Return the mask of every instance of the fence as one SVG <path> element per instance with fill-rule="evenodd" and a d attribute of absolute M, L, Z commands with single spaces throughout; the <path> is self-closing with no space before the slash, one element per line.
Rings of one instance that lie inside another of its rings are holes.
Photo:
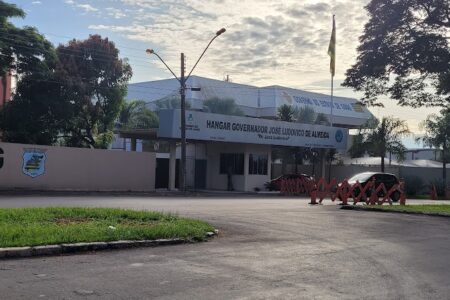
<path fill-rule="evenodd" d="M 318 204 L 328 197 L 334 202 L 337 198 L 345 205 L 349 204 L 349 199 L 353 199 L 353 205 L 359 202 L 363 202 L 370 205 L 382 205 L 386 203 L 392 205 L 392 198 L 399 200 L 401 205 L 406 205 L 405 183 L 402 181 L 398 184 L 393 185 L 389 191 L 383 183 L 376 185 L 375 180 L 370 181 L 363 185 L 357 181 L 352 185 L 346 179 L 340 183 L 334 178 L 328 183 L 323 177 L 316 181 L 305 178 L 299 178 L 295 179 L 283 179 L 281 182 L 280 191 L 281 195 L 294 196 L 305 194 L 311 198 L 310 204 Z"/>

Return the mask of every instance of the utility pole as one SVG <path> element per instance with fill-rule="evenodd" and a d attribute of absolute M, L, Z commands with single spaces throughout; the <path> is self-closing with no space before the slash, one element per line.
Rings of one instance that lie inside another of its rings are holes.
<path fill-rule="evenodd" d="M 186 111 L 185 98 L 186 87 L 185 76 L 185 58 L 184 53 L 181 53 L 181 70 L 180 85 L 181 107 L 181 147 L 181 162 L 180 167 L 181 171 L 180 180 L 180 190 L 185 193 L 186 189 L 185 180 L 186 178 L 186 129 L 185 122 L 186 124 L 185 115 Z"/>
<path fill-rule="evenodd" d="M 227 30 L 223 28 L 217 31 L 215 35 L 210 41 L 196 62 L 187 76 L 185 76 L 185 58 L 184 53 L 181 53 L 181 76 L 179 79 L 176 75 L 160 56 L 152 49 L 147 49 L 145 53 L 156 55 L 158 58 L 166 67 L 180 84 L 181 111 L 180 121 L 181 141 L 181 149 L 180 180 L 180 190 L 184 192 L 186 191 L 186 125 L 185 115 L 186 113 L 185 97 L 186 87 L 186 82 L 189 78 L 197 65 L 211 44 L 215 39 Z M 199 91 L 199 88 L 195 89 Z"/>

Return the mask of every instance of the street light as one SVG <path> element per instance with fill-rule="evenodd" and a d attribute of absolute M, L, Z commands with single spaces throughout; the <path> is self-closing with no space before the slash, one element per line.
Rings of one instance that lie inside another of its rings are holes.
<path fill-rule="evenodd" d="M 186 168 L 186 136 L 185 115 L 186 109 L 185 102 L 185 98 L 186 82 L 189 78 L 199 62 L 211 44 L 215 39 L 226 31 L 226 28 L 221 28 L 210 41 L 192 68 L 187 77 L 185 77 L 185 60 L 184 53 L 181 53 L 181 75 L 179 79 L 175 74 L 159 55 L 152 49 L 147 49 L 145 53 L 156 55 L 158 58 L 166 67 L 177 80 L 180 84 L 181 108 L 181 159 L 181 165 L 180 188 L 184 193 L 186 190 L 186 184 L 185 180 Z"/>

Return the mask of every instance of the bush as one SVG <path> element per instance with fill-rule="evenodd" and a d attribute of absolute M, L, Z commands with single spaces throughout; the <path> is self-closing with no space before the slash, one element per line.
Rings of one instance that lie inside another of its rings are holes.
<path fill-rule="evenodd" d="M 412 196 L 414 196 L 420 193 L 424 187 L 424 183 L 422 179 L 420 177 L 416 176 L 407 176 L 409 177 L 405 177 L 405 186 L 407 195 Z"/>

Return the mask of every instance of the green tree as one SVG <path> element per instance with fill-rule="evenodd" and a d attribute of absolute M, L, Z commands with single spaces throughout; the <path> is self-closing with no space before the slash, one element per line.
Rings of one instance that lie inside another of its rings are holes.
<path fill-rule="evenodd" d="M 213 97 L 204 101 L 203 105 L 205 110 L 211 113 L 215 113 L 227 115 L 243 116 L 244 112 L 239 108 L 234 99 L 222 99 L 217 97 Z"/>
<path fill-rule="evenodd" d="M 361 153 L 367 153 L 372 156 L 381 158 L 381 172 L 385 172 L 385 158 L 387 153 L 392 153 L 401 159 L 404 158 L 406 148 L 400 139 L 410 133 L 405 121 L 391 117 L 384 117 L 375 127 L 360 129 L 358 134 L 349 150 L 349 152 L 352 157 L 356 154 L 360 156 Z"/>
<path fill-rule="evenodd" d="M 400 1 L 384 0 L 372 0 L 366 7 L 370 19 L 365 26 L 364 33 L 360 38 L 360 44 L 357 50 L 359 55 L 355 64 L 347 72 L 343 85 L 364 92 L 363 103 L 371 105 L 377 104 L 378 96 L 386 95 L 397 101 L 401 105 L 414 106 L 447 106 L 450 102 L 450 51 L 448 34 L 450 29 L 449 0 L 404 0 Z"/>
<path fill-rule="evenodd" d="M 65 144 L 69 146 L 80 147 L 107 148 L 113 137 L 112 131 L 121 109 L 127 89 L 127 84 L 133 73 L 127 61 L 119 58 L 119 51 L 111 41 L 98 35 L 91 35 L 86 41 L 72 40 L 66 45 L 60 45 L 57 49 L 59 60 L 57 75 L 63 83 L 63 95 L 71 104 L 73 115 L 67 124 L 65 130 L 67 134 Z"/>
<path fill-rule="evenodd" d="M 433 114 L 427 117 L 427 118 L 421 125 L 422 128 L 425 129 L 425 135 L 418 139 L 423 141 L 425 145 L 442 149 L 442 174 L 443 182 L 446 183 L 447 182 L 446 165 L 448 161 L 449 154 L 450 138 L 450 109 L 442 109 L 440 115 Z"/>
<path fill-rule="evenodd" d="M 295 110 L 292 106 L 285 104 L 284 104 L 279 107 L 277 113 L 279 120 L 287 122 L 293 122 L 296 111 Z"/>
<path fill-rule="evenodd" d="M 172 94 L 170 95 L 160 99 L 153 102 L 156 107 L 156 110 L 169 109 L 180 109 L 181 107 L 181 98 L 179 94 Z M 186 109 L 188 109 L 191 107 L 189 102 L 187 100 L 186 102 Z"/>
<path fill-rule="evenodd" d="M 314 123 L 316 119 L 316 115 L 317 115 L 314 109 L 308 106 L 304 106 L 297 110 L 295 118 L 297 122 L 307 124 L 312 124 Z"/>
<path fill-rule="evenodd" d="M 12 101 L 6 103 L 0 114 L 0 126 L 3 132 L 3 140 L 8 142 L 32 144 L 47 145 L 51 145 L 56 143 L 62 131 L 65 126 L 66 120 L 70 119 L 70 108 L 65 101 L 61 101 L 59 84 L 52 81 L 47 81 L 48 77 L 41 74 L 31 75 L 25 75 L 18 84 L 16 92 Z"/>
<path fill-rule="evenodd" d="M 159 120 L 157 115 L 152 111 L 146 107 L 146 102 L 141 100 L 136 100 L 124 103 L 120 112 L 119 117 L 118 124 L 120 128 L 127 129 L 142 129 L 157 128 L 159 124 Z"/>
<path fill-rule="evenodd" d="M 54 63 L 56 56 L 52 44 L 43 37 L 35 28 L 27 26 L 20 29 L 7 20 L 14 17 L 25 17 L 24 11 L 13 4 L 10 4 L 0 0 L 0 76 L 13 68 L 19 74 L 29 74 L 32 72 L 45 72 L 48 68 L 47 63 Z"/>

